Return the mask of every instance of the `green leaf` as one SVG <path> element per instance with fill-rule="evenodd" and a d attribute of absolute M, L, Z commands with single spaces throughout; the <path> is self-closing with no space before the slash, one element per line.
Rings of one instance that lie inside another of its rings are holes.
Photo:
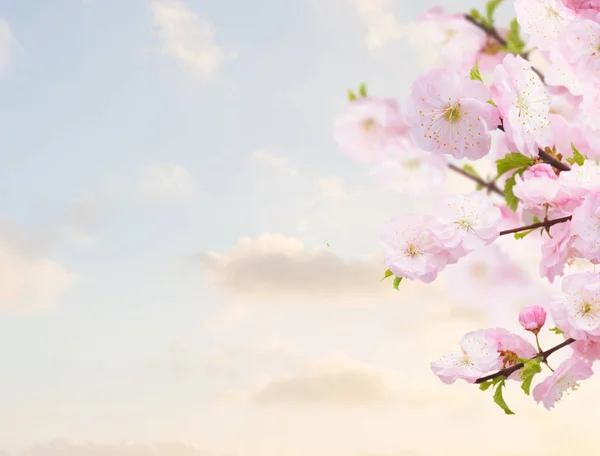
<path fill-rule="evenodd" d="M 489 380 L 489 381 L 484 382 L 480 384 L 479 389 L 483 391 L 485 391 L 489 389 L 493 384 L 493 381 Z"/>
<path fill-rule="evenodd" d="M 505 47 L 505 51 L 516 54 L 520 54 L 523 52 L 525 45 L 524 41 L 520 38 L 520 27 L 518 22 L 515 17 L 510 23 L 508 32 L 506 38 L 507 43 Z"/>
<path fill-rule="evenodd" d="M 394 280 L 393 287 L 394 289 L 399 290 L 399 286 L 401 282 L 404 279 L 401 277 L 396 277 Z"/>
<path fill-rule="evenodd" d="M 581 154 L 577 149 L 573 143 L 571 143 L 571 145 L 573 153 L 573 157 L 567 159 L 567 162 L 571 164 L 572 165 L 576 164 L 580 166 L 582 166 L 587 158 Z"/>
<path fill-rule="evenodd" d="M 355 93 L 349 90 L 348 91 L 348 97 L 349 101 L 353 101 L 357 100 L 358 97 L 357 96 Z"/>
<path fill-rule="evenodd" d="M 519 203 L 519 199 L 514 195 L 513 189 L 516 183 L 514 175 L 506 180 L 504 190 L 506 203 L 510 207 L 513 212 L 516 212 Z"/>
<path fill-rule="evenodd" d="M 487 103 L 495 107 L 497 107 L 497 106 L 493 100 L 488 100 Z"/>
<path fill-rule="evenodd" d="M 540 228 L 536 228 L 527 231 L 516 233 L 515 232 L 514 237 L 516 240 L 520 240 L 524 238 L 528 235 Z"/>
<path fill-rule="evenodd" d="M 502 2 L 504 0 L 489 0 L 487 4 L 486 5 L 486 21 L 488 24 L 490 28 L 494 26 L 494 17 L 495 11 Z"/>
<path fill-rule="evenodd" d="M 541 223 L 541 221 L 537 216 L 533 216 L 533 223 Z"/>
<path fill-rule="evenodd" d="M 483 18 L 480 12 L 476 9 L 471 9 L 469 13 L 469 14 L 474 20 L 481 23 Z"/>
<path fill-rule="evenodd" d="M 464 164 L 466 165 L 463 165 L 462 169 L 473 176 L 480 178 L 482 178 L 481 177 L 477 171 L 469 164 Z"/>
<path fill-rule="evenodd" d="M 533 165 L 533 159 L 526 156 L 522 154 L 514 152 L 516 153 L 510 153 L 501 159 L 496 161 L 497 169 L 497 173 L 498 177 L 511 170 L 515 169 L 519 169 Z"/>
<path fill-rule="evenodd" d="M 362 83 L 359 87 L 359 95 L 362 97 L 367 97 L 367 88 L 365 83 Z"/>
<path fill-rule="evenodd" d="M 531 386 L 534 376 L 542 371 L 541 364 L 540 366 L 541 359 L 539 357 L 528 361 L 524 363 L 524 366 L 521 370 L 520 374 L 523 381 L 521 387 L 525 394 L 530 395 Z"/>
<path fill-rule="evenodd" d="M 550 328 L 549 331 L 553 332 L 558 335 L 564 334 L 564 332 L 560 329 L 556 327 L 552 328 Z"/>
<path fill-rule="evenodd" d="M 497 384 L 493 398 L 495 403 L 504 410 L 505 414 L 510 415 L 515 415 L 509 408 L 504 399 L 502 390 L 505 385 L 505 378 L 501 378 L 503 379 Z"/>
<path fill-rule="evenodd" d="M 392 271 L 388 269 L 388 270 L 385 271 L 384 276 L 381 280 L 383 281 L 384 280 L 389 277 L 394 275 Z"/>
<path fill-rule="evenodd" d="M 478 66 L 478 62 L 477 59 L 473 67 L 470 71 L 470 76 L 471 80 L 476 80 L 482 82 L 483 82 L 480 71 Z"/>

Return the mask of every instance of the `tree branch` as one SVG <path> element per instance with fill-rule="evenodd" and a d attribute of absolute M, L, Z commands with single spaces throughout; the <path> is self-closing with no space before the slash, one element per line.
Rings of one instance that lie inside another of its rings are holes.
<path fill-rule="evenodd" d="M 480 378 L 475 381 L 476 384 L 480 384 L 490 380 L 492 380 L 500 376 L 509 377 L 513 373 L 519 370 L 524 367 L 524 363 L 519 363 L 515 365 L 501 370 L 493 374 Z M 541 360 L 542 362 L 546 361 L 549 356 L 555 352 L 571 344 L 576 341 L 571 338 L 566 340 L 562 343 L 542 353 L 537 355 L 530 359 L 535 359 L 541 356 Z"/>
<path fill-rule="evenodd" d="M 545 220 L 541 222 L 533 224 L 512 229 L 506 230 L 500 232 L 499 236 L 510 234 L 537 229 L 538 228 L 549 228 L 554 225 L 566 222 L 572 219 L 572 215 L 560 218 L 551 220 Z"/>
<path fill-rule="evenodd" d="M 487 189 L 488 193 L 493 192 L 503 197 L 505 196 L 503 191 L 497 187 L 496 183 L 492 181 L 488 182 L 478 177 L 473 175 L 457 166 L 450 163 L 447 165 L 450 169 L 475 182 L 483 187 Z"/>
<path fill-rule="evenodd" d="M 538 151 L 538 155 L 540 159 L 549 164 L 555 168 L 561 171 L 570 171 L 571 168 L 543 150 L 539 149 Z"/>

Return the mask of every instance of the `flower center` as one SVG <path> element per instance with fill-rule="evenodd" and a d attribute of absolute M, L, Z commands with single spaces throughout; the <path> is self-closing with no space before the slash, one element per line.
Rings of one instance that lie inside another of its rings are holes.
<path fill-rule="evenodd" d="M 519 362 L 519 358 L 517 354 L 514 352 L 509 350 L 505 351 L 500 350 L 499 353 L 502 359 L 503 363 L 503 368 L 505 368 L 516 364 Z"/>
<path fill-rule="evenodd" d="M 461 114 L 460 109 L 461 107 L 459 103 L 458 104 L 451 106 L 447 106 L 445 110 L 444 115 L 445 119 L 452 123 L 456 122 L 461 119 L 460 118 Z"/>
<path fill-rule="evenodd" d="M 527 112 L 529 108 L 529 104 L 527 98 L 521 93 L 519 93 L 517 98 L 516 105 L 516 106 L 519 111 L 518 117 L 519 116 L 520 117 L 525 114 L 527 114 Z"/>
<path fill-rule="evenodd" d="M 368 132 L 372 130 L 377 124 L 377 123 L 375 120 L 371 118 L 368 118 L 362 121 L 362 126 L 365 132 Z"/>
<path fill-rule="evenodd" d="M 444 44 L 446 44 L 453 39 L 455 35 L 456 36 L 458 32 L 456 29 L 447 29 L 445 32 L 445 37 Z"/>
<path fill-rule="evenodd" d="M 472 223 L 468 220 L 466 218 L 455 222 L 455 223 L 457 226 L 465 231 L 470 231 L 474 228 L 472 228 Z"/>
<path fill-rule="evenodd" d="M 417 246 L 413 243 L 409 243 L 406 247 L 404 251 L 406 255 L 412 258 L 416 257 L 421 255 L 421 252 L 419 251 Z"/>
<path fill-rule="evenodd" d="M 421 160 L 417 159 L 413 159 L 405 162 L 404 163 L 404 167 L 410 170 L 414 170 L 419 168 L 421 164 Z"/>
<path fill-rule="evenodd" d="M 592 304 L 591 303 L 586 301 L 582 304 L 580 308 L 580 312 L 582 316 L 588 316 L 591 314 L 595 313 L 594 310 L 595 310 Z"/>
<path fill-rule="evenodd" d="M 488 39 L 481 51 L 484 54 L 491 55 L 495 55 L 499 53 L 502 49 L 502 45 L 495 40 L 492 40 L 488 38 Z"/>

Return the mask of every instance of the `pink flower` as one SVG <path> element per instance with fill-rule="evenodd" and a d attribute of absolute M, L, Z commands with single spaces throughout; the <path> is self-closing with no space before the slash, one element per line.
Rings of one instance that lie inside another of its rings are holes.
<path fill-rule="evenodd" d="M 447 352 L 437 361 L 431 363 L 431 367 L 434 374 L 438 376 L 442 382 L 449 384 L 453 383 L 458 379 L 463 379 L 470 383 L 483 376 L 489 371 L 501 368 L 502 362 L 498 348 L 498 341 L 494 338 L 489 336 L 485 329 L 468 333 L 462 338 L 460 345 L 460 350 Z"/>
<path fill-rule="evenodd" d="M 498 110 L 487 102 L 490 98 L 490 92 L 482 83 L 468 79 L 459 72 L 447 69 L 435 69 L 415 81 L 412 86 L 407 108 L 407 123 L 412 126 L 411 134 L 416 144 L 421 148 L 428 151 L 436 151 L 460 158 L 478 159 L 489 153 L 491 142 L 490 130 L 494 130 L 499 124 Z"/>
<path fill-rule="evenodd" d="M 524 329 L 531 332 L 535 334 L 539 333 L 539 330 L 544 326 L 546 319 L 547 314 L 545 309 L 541 306 L 530 306 L 522 309 L 519 315 L 519 322 Z"/>
<path fill-rule="evenodd" d="M 584 380 L 589 378 L 593 375 L 593 371 L 590 365 L 585 361 L 578 357 L 572 357 L 563 362 L 551 375 L 533 389 L 533 398 L 537 403 L 543 402 L 545 408 L 549 410 L 553 408 L 556 402 L 560 401 L 565 391 L 570 389 L 574 391 L 579 387 L 578 381 Z"/>
<path fill-rule="evenodd" d="M 573 11 L 569 9 L 559 0 L 515 0 L 515 8 L 518 21 L 524 33 L 530 36 L 529 44 L 542 50 L 550 49 L 562 32 L 575 17 Z"/>
<path fill-rule="evenodd" d="M 558 297 L 551 303 L 550 309 L 555 325 L 564 332 L 565 336 L 578 340 L 592 340 L 600 342 L 600 275 L 586 272 L 568 276 L 562 280 L 562 295 Z"/>
<path fill-rule="evenodd" d="M 583 165 L 573 164 L 569 172 L 565 172 L 560 174 L 558 179 L 561 186 L 562 191 L 569 197 L 574 200 L 573 209 L 580 204 L 580 199 L 591 193 L 600 192 L 600 166 L 593 160 L 586 160 Z"/>
<path fill-rule="evenodd" d="M 497 349 L 502 362 L 502 369 L 519 363 L 519 358 L 524 359 L 529 359 L 535 357 L 538 353 L 536 349 L 528 342 L 525 339 L 502 328 L 495 328 L 486 330 L 486 335 L 496 341 L 497 345 Z M 512 380 L 522 381 L 520 374 L 517 370 L 507 378 Z"/>
<path fill-rule="evenodd" d="M 541 208 L 547 204 L 554 204 L 557 199 L 561 187 L 558 181 L 558 177 L 550 165 L 543 163 L 530 166 L 521 176 L 517 175 L 515 179 L 516 183 L 513 188 L 513 192 L 523 203 L 528 208 L 533 210 Z"/>
<path fill-rule="evenodd" d="M 485 45 L 487 37 L 483 31 L 466 20 L 463 14 L 447 14 L 442 7 L 436 6 L 426 11 L 416 24 L 415 29 L 419 31 L 419 39 L 427 41 L 438 54 L 443 66 L 448 66 L 463 69 L 472 66 L 477 54 Z"/>
<path fill-rule="evenodd" d="M 573 71 L 577 78 L 584 84 L 589 84 L 591 88 L 597 87 L 597 81 L 600 74 L 600 59 L 598 56 L 598 50 L 600 46 L 600 24 L 598 20 L 583 19 L 571 21 L 564 31 L 559 42 L 559 49 L 565 61 L 572 65 Z"/>
<path fill-rule="evenodd" d="M 521 57 L 510 54 L 505 57 L 502 64 L 497 66 L 494 71 L 493 100 L 497 105 L 504 122 L 505 131 L 520 152 L 533 156 L 537 156 L 538 147 L 544 148 L 553 144 L 553 137 L 548 118 L 551 104 L 550 98 L 544 85 L 540 79 L 531 68 L 530 64 Z"/>
<path fill-rule="evenodd" d="M 600 0 L 562 0 L 563 4 L 570 9 L 575 13 L 586 12 L 590 10 L 600 12 Z"/>
<path fill-rule="evenodd" d="M 372 97 L 366 97 L 350 102 L 342 115 L 337 118 L 334 124 L 334 137 L 340 148 L 355 159 L 365 162 L 376 163 L 381 160 L 384 148 L 390 138 L 406 135 L 408 131 L 408 127 L 404 121 L 396 102 L 390 99 L 382 100 Z"/>
<path fill-rule="evenodd" d="M 584 360 L 590 363 L 600 359 L 600 343 L 590 340 L 579 340 L 570 345 L 573 350 L 576 356 L 580 357 Z"/>
<path fill-rule="evenodd" d="M 418 149 L 410 139 L 405 137 L 391 138 L 386 147 L 382 161 L 377 167 L 375 171 L 378 177 L 387 188 L 401 193 L 415 195 L 427 194 L 439 190 L 445 182 L 448 164 L 444 158 L 436 154 Z"/>
<path fill-rule="evenodd" d="M 445 197 L 436 213 L 436 223 L 432 226 L 432 230 L 441 246 L 451 252 L 457 258 L 471 251 L 492 243 L 499 236 L 499 228 L 502 218 L 500 211 L 483 192 L 476 192 L 466 195 L 457 195 Z"/>
<path fill-rule="evenodd" d="M 571 230 L 572 234 L 577 236 L 574 246 L 581 254 L 585 258 L 595 263 L 600 263 L 600 191 L 586 196 L 582 204 L 573 211 L 571 226 Z"/>
<path fill-rule="evenodd" d="M 382 238 L 385 260 L 385 266 L 389 269 L 398 277 L 403 277 L 428 283 L 432 282 L 448 263 L 453 261 L 447 251 L 438 245 L 437 241 L 430 229 L 433 223 L 433 219 L 427 216 L 411 215 L 407 215 L 392 220 L 385 228 Z"/>
<path fill-rule="evenodd" d="M 541 278 L 546 276 L 552 284 L 555 277 L 563 275 L 565 266 L 579 254 L 574 246 L 575 238 L 571 232 L 571 221 L 566 222 L 554 225 L 550 229 L 550 236 L 545 235 L 543 238 L 542 249 L 542 257 L 539 268 Z"/>

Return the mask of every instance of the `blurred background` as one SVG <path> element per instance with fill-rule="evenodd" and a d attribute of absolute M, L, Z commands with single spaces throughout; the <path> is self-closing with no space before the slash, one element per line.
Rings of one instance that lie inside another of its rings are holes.
<path fill-rule="evenodd" d="M 0 455 L 7 456 L 305 456 L 562 455 L 595 447 L 600 385 L 594 378 L 548 413 L 512 384 L 505 397 L 517 416 L 506 416 L 492 401 L 491 394 L 465 384 L 443 385 L 430 371 L 429 363 L 456 345 L 466 331 L 500 324 L 514 330 L 519 307 L 545 302 L 552 290 L 538 276 L 539 246 L 536 239 L 510 240 L 450 268 L 432 286 L 403 282 L 398 292 L 381 280 L 384 270 L 379 248 L 380 227 L 392 216 L 429 207 L 426 199 L 418 200 L 384 190 L 367 168 L 342 155 L 332 140 L 332 121 L 344 107 L 346 90 L 366 81 L 370 93 L 404 100 L 413 79 L 429 68 L 436 56 L 425 49 L 426 39 L 410 22 L 437 3 L 453 13 L 484 5 L 465 1 L 307 0 L 25 0 L 0 0 L 0 360 Z M 471 184 L 451 175 L 448 191 L 471 191 Z M 507 264 L 524 272 L 497 281 Z M 498 10 L 504 21 L 514 16 L 510 2 Z"/>

